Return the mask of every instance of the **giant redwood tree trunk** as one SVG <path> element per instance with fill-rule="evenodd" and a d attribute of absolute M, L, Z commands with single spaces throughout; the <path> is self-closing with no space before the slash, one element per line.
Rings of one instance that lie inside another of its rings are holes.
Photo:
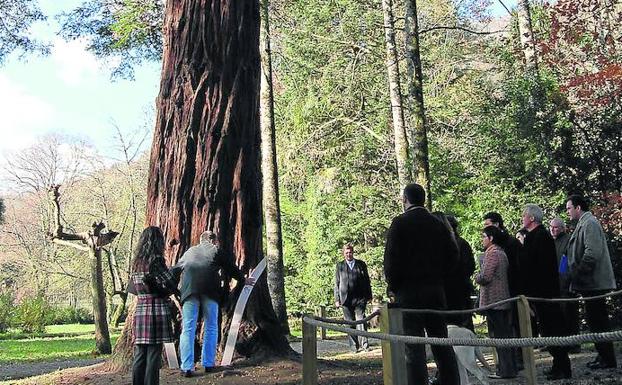
<path fill-rule="evenodd" d="M 151 153 L 146 222 L 161 227 L 166 237 L 168 264 L 174 264 L 191 245 L 198 243 L 200 234 L 207 229 L 215 232 L 222 248 L 232 256 L 243 272 L 253 268 L 262 257 L 262 227 L 259 101 L 260 71 L 259 38 L 259 0 L 180 0 L 167 2 L 164 26 L 165 41 L 160 93 L 157 102 L 158 112 Z M 237 350 L 244 355 L 271 354 L 287 354 L 291 352 L 273 311 L 264 274 L 257 284 L 247 307 L 244 323 L 241 328 Z M 228 325 L 237 296 L 231 294 L 223 307 L 223 329 Z"/>

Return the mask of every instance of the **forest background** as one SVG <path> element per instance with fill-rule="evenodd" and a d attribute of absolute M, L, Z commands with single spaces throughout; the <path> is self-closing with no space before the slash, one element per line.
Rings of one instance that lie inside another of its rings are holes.
<path fill-rule="evenodd" d="M 609 236 L 612 255 L 618 273 L 622 254 L 622 102 L 622 30 L 622 5 L 612 0 L 559 0 L 551 4 L 532 0 L 531 13 L 537 71 L 531 72 L 519 29 L 519 14 L 514 10 L 502 19 L 492 19 L 487 12 L 489 0 L 427 0 L 418 2 L 424 98 L 428 125 L 429 155 L 433 208 L 457 216 L 461 234 L 478 250 L 483 213 L 500 211 L 511 233 L 520 228 L 520 214 L 525 203 L 535 203 L 544 208 L 546 220 L 563 214 L 566 195 L 575 191 L 588 195 Z M 354 243 L 357 257 L 368 262 L 375 298 L 386 298 L 382 266 L 384 235 L 392 217 L 401 212 L 400 185 L 398 181 L 386 61 L 383 10 L 380 1 L 334 0 L 270 1 L 270 12 L 277 158 L 282 221 L 285 286 L 288 314 L 295 315 L 331 304 L 334 268 L 344 242 Z M 60 136 L 45 136 L 32 147 L 8 156 L 6 170 L 13 190 L 4 192 L 0 233 L 0 286 L 10 289 L 4 301 L 19 302 L 41 297 L 47 304 L 90 308 L 88 254 L 51 244 L 46 237 L 54 225 L 54 208 L 48 192 L 49 185 L 61 184 L 62 221 L 68 230 L 78 232 L 101 220 L 120 235 L 105 249 L 105 280 L 109 309 L 121 308 L 133 246 L 144 224 L 149 154 L 140 151 L 151 133 L 137 128 L 134 135 L 125 135 L 111 126 L 110 138 L 117 143 L 121 161 L 112 164 L 85 144 Z M 114 76 L 131 76 L 135 63 L 161 60 L 162 2 L 140 1 L 90 1 L 61 17 L 65 39 L 89 38 L 91 50 L 103 59 L 118 58 Z M 405 16 L 395 7 L 395 27 L 398 41 L 403 41 Z M 399 64 L 404 67 L 404 45 L 398 44 Z M 407 122 L 413 113 L 409 105 L 403 105 Z M 33 42 L 25 50 L 45 49 Z M 121 312 L 108 311 L 115 323 Z"/>

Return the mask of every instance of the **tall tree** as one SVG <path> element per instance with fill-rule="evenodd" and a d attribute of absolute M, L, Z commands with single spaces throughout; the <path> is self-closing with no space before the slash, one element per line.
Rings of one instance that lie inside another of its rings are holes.
<path fill-rule="evenodd" d="M 267 272 L 268 286 L 273 307 L 284 333 L 289 335 L 289 326 L 287 317 L 285 291 L 282 235 L 276 148 L 274 110 L 273 77 L 270 40 L 269 5 L 269 0 L 261 0 L 261 31 L 260 35 L 261 53 L 260 119 L 261 131 L 261 167 L 263 179 L 263 207 L 266 232 L 266 249 L 268 261 Z"/>
<path fill-rule="evenodd" d="M 157 102 L 158 113 L 152 146 L 148 187 L 146 223 L 163 228 L 168 248 L 166 258 L 169 264 L 175 263 L 187 248 L 197 243 L 202 232 L 208 229 L 216 233 L 221 249 L 245 271 L 253 268 L 262 257 L 262 227 L 259 147 L 260 143 L 259 102 L 260 70 L 259 37 L 259 1 L 213 0 L 209 1 L 189 0 L 182 2 L 167 2 L 164 27 L 165 40 L 160 93 Z M 242 338 L 236 347 L 242 355 L 284 355 L 291 351 L 273 311 L 264 274 L 257 283 L 246 310 Z M 223 327 L 228 327 L 237 296 L 230 295 L 223 306 Z"/>
<path fill-rule="evenodd" d="M 532 22 L 531 11 L 529 0 L 519 0 L 518 13 L 518 18 L 519 40 L 524 58 L 526 71 L 529 76 L 533 76 L 537 74 L 538 68 L 536 49 L 536 44 Z"/>
<path fill-rule="evenodd" d="M 416 182 L 424 187 L 427 195 L 426 200 L 428 209 L 432 210 L 432 202 L 430 172 L 428 150 L 427 125 L 424 105 L 422 64 L 420 50 L 419 28 L 417 10 L 417 0 L 405 0 L 405 36 L 406 54 L 408 74 L 406 78 L 408 89 L 408 104 L 411 108 L 409 116 L 409 120 L 412 133 L 409 149 L 412 149 L 413 166 L 413 170 Z"/>
<path fill-rule="evenodd" d="M 403 98 L 401 88 L 398 54 L 396 45 L 395 30 L 395 20 L 392 0 L 382 0 L 382 7 L 384 19 L 385 42 L 386 52 L 386 68 L 387 66 L 394 137 L 395 155 L 397 163 L 398 180 L 401 188 L 411 182 L 412 175 L 411 170 L 412 170 L 410 161 L 404 114 Z"/>

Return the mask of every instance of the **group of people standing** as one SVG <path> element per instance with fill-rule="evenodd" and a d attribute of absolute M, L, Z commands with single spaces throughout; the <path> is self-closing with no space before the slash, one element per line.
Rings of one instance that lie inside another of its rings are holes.
<path fill-rule="evenodd" d="M 538 205 L 526 204 L 522 213 L 522 228 L 517 237 L 510 236 L 499 213 L 491 212 L 484 216 L 481 236 L 484 253 L 479 259 L 479 271 L 473 278 L 479 286 L 479 306 L 483 307 L 522 294 L 530 297 L 547 299 L 573 296 L 592 297 L 606 293 L 616 288 L 612 265 L 603 228 L 590 211 L 585 198 L 572 194 L 566 201 L 566 212 L 576 226 L 572 234 L 566 233 L 563 221 L 556 217 L 548 230 L 543 224 L 543 211 Z M 405 187 L 403 194 L 404 213 L 394 218 L 387 234 L 384 257 L 384 269 L 389 296 L 403 308 L 460 310 L 473 308 L 471 278 L 476 268 L 471 247 L 458 233 L 456 218 L 439 213 L 431 213 L 424 207 L 425 191 L 419 184 L 410 184 Z M 344 252 L 345 260 L 336 266 L 335 304 L 342 307 L 346 319 L 364 318 L 365 303 L 372 298 L 366 265 Z M 534 328 L 542 336 L 565 336 L 578 333 L 578 312 L 576 303 L 561 304 L 548 301 L 530 301 Z M 447 338 L 447 323 L 473 329 L 472 316 L 404 313 L 404 334 Z M 519 337 L 516 303 L 508 302 L 485 311 L 490 338 Z M 438 382 L 443 385 L 459 385 L 456 359 L 450 346 L 431 346 L 438 369 Z M 409 384 L 428 384 L 425 345 L 406 345 L 407 378 Z M 605 298 L 585 300 L 585 313 L 590 332 L 605 332 L 610 330 Z M 569 347 L 551 346 L 546 348 L 553 358 L 553 365 L 544 372 L 549 380 L 572 378 Z M 498 366 L 491 378 L 514 378 L 523 365 L 519 348 L 498 349 Z M 612 342 L 595 343 L 598 354 L 587 366 L 591 369 L 615 368 L 617 364 Z M 350 287 L 360 294 L 358 302 L 344 294 Z M 362 341 L 352 337 L 353 348 L 366 347 Z M 359 280 L 352 284 L 354 276 Z"/>
<path fill-rule="evenodd" d="M 188 249 L 173 267 L 167 269 L 164 258 L 164 237 L 160 227 L 150 226 L 143 231 L 138 243 L 132 265 L 130 281 L 130 291 L 138 297 L 134 319 L 135 343 L 132 376 L 134 385 L 159 385 L 159 373 L 163 343 L 173 341 L 171 308 L 174 303 L 181 317 L 182 330 L 180 337 L 181 374 L 185 377 L 191 377 L 195 367 L 195 341 L 199 310 L 203 320 L 203 337 L 201 363 L 206 373 L 214 370 L 218 337 L 219 303 L 223 290 L 223 275 L 218 272 L 223 271 L 225 276 L 252 286 L 256 281 L 249 277 L 245 278 L 243 274 L 218 246 L 215 235 L 208 230 L 200 235 L 200 243 Z"/>

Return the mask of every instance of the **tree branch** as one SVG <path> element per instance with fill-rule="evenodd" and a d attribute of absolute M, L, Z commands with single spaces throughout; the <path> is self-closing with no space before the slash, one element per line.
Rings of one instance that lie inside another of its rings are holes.
<path fill-rule="evenodd" d="M 53 236 L 50 240 L 54 243 L 60 245 L 72 247 L 78 250 L 83 251 L 89 251 L 89 247 L 85 246 L 71 242 L 70 241 L 54 237 Z"/>
<path fill-rule="evenodd" d="M 459 30 L 470 33 L 474 34 L 483 35 L 487 35 L 501 33 L 505 32 L 505 30 L 489 31 L 477 31 L 467 28 L 459 26 L 435 26 L 420 30 L 418 34 L 422 34 L 436 30 Z"/>

